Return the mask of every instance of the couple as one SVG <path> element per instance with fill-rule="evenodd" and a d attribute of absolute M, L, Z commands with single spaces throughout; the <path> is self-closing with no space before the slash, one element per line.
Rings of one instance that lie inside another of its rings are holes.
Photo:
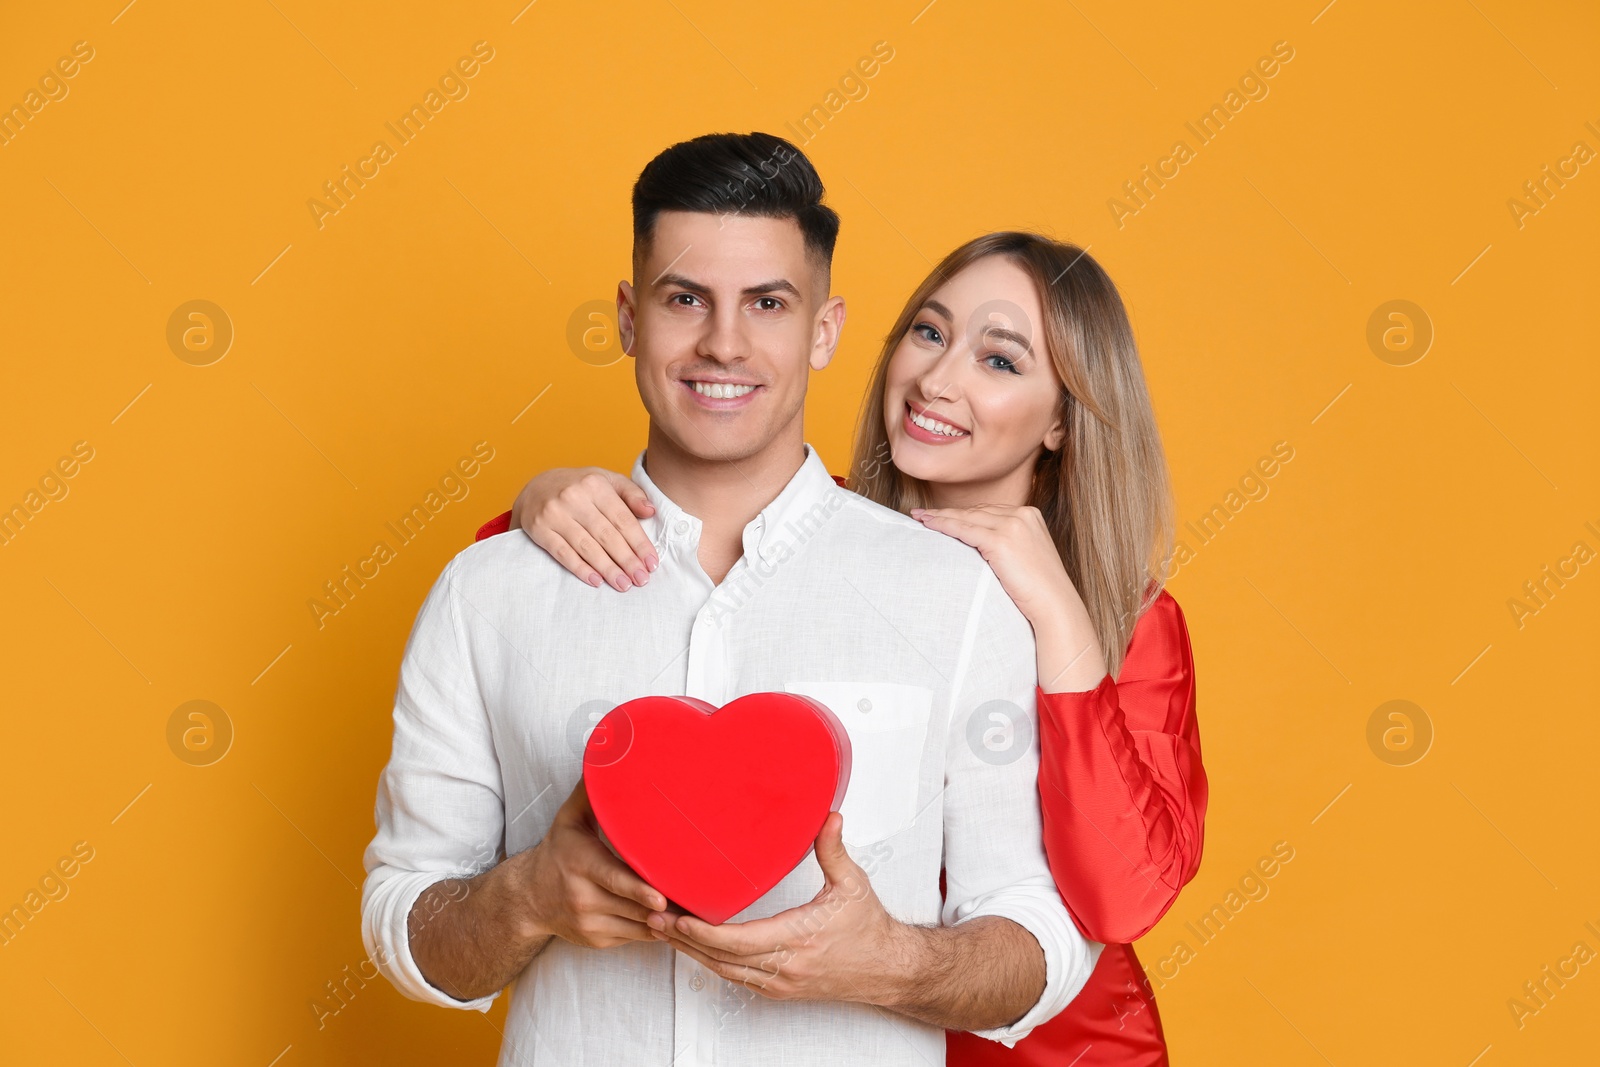
<path fill-rule="evenodd" d="M 957 249 L 913 295 L 884 345 L 845 489 L 802 439 L 807 375 L 830 362 L 846 315 L 828 280 L 838 221 L 808 160 L 783 139 L 756 134 L 706 136 L 668 148 L 643 170 L 634 189 L 634 284 L 619 285 L 618 322 L 650 423 L 631 481 L 558 471 L 535 478 L 518 502 L 529 533 L 486 537 L 449 564 L 420 611 L 401 666 L 392 757 L 381 778 L 362 909 L 367 949 L 402 993 L 425 1002 L 483 1010 L 513 980 L 501 1064 L 902 1064 L 951 1063 L 1165 1063 L 1164 1045 L 1149 988 L 1126 942 L 1153 926 L 1197 867 L 1206 790 L 1194 720 L 1192 665 L 1182 615 L 1157 578 L 1171 534 L 1164 462 L 1125 313 L 1109 278 L 1081 251 L 1026 234 L 992 234 Z M 611 854 L 598 834 L 581 782 L 583 738 L 595 712 L 644 694 L 688 695 L 719 705 L 758 691 L 794 691 L 823 701 L 850 731 L 854 761 L 848 794 L 807 858 L 756 904 L 719 927 L 682 914 Z"/>

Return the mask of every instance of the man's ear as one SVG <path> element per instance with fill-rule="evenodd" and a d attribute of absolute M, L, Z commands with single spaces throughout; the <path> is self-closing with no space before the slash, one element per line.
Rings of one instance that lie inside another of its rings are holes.
<path fill-rule="evenodd" d="M 822 370 L 830 363 L 839 342 L 846 315 L 845 303 L 842 297 L 832 296 L 825 304 L 816 322 L 815 338 L 809 361 L 813 370 Z"/>
<path fill-rule="evenodd" d="M 616 298 L 619 339 L 624 353 L 631 356 L 635 337 L 634 317 L 635 313 L 635 295 L 631 285 L 627 280 L 619 281 Z"/>

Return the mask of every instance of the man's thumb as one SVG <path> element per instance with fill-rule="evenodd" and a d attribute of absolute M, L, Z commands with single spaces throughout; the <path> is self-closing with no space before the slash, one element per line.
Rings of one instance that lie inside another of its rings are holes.
<path fill-rule="evenodd" d="M 842 840 L 843 815 L 837 812 L 829 812 L 815 843 L 815 855 L 827 881 L 834 883 L 846 881 L 854 876 L 858 868 L 847 852 Z"/>

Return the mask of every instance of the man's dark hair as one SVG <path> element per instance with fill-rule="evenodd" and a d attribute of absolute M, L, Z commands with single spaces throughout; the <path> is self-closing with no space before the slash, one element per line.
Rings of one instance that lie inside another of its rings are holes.
<path fill-rule="evenodd" d="M 670 146 L 647 164 L 633 187 L 634 255 L 637 264 L 648 250 L 657 217 L 664 210 L 794 219 L 802 231 L 807 249 L 829 269 L 839 228 L 839 216 L 822 202 L 825 189 L 810 160 L 787 140 L 764 132 L 744 134 L 721 133 L 705 135 Z"/>

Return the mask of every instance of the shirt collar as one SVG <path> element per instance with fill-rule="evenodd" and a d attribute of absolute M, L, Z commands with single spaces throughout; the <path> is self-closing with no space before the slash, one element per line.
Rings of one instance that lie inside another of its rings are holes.
<path fill-rule="evenodd" d="M 814 448 L 805 444 L 805 459 L 785 487 L 743 530 L 743 548 L 746 556 L 770 559 L 784 542 L 792 549 L 808 538 L 833 511 L 825 504 L 830 493 L 840 491 Z M 641 521 L 646 534 L 658 546 L 668 542 L 686 542 L 697 545 L 702 531 L 702 521 L 685 511 L 662 492 L 645 471 L 645 452 L 641 450 L 632 468 L 631 479 L 642 488 L 655 510 L 655 514 Z"/>

